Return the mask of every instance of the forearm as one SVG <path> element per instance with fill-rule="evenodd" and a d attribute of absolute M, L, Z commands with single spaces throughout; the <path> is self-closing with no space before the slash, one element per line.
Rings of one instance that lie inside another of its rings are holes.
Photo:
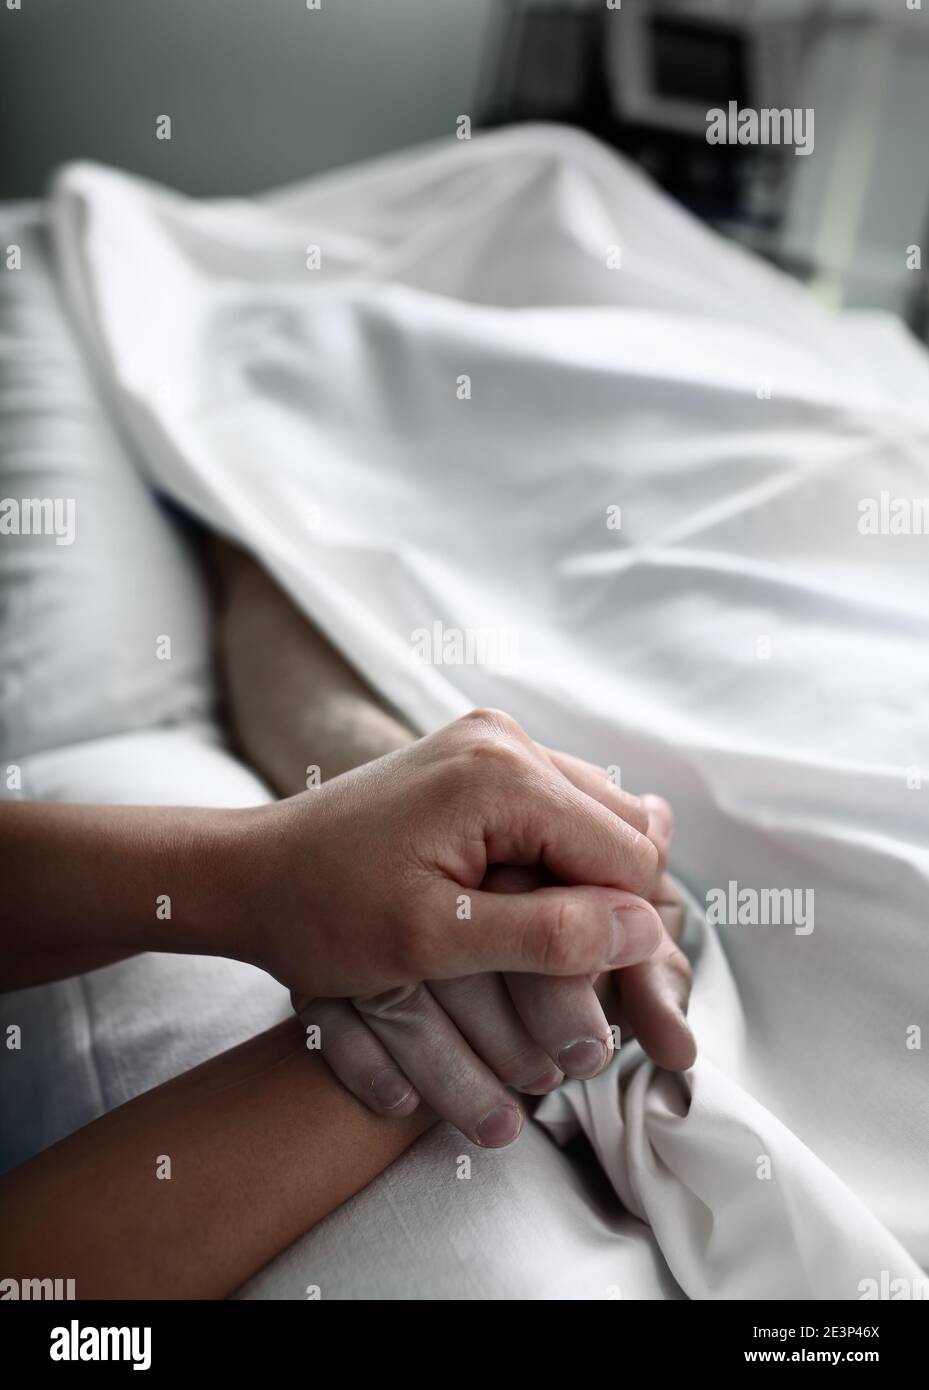
<path fill-rule="evenodd" d="M 236 872 L 252 812 L 170 807 L 129 807 L 13 802 L 0 805 L 0 875 L 4 898 L 4 923 L 0 945 L 0 989 L 18 988 L 79 969 L 89 969 L 141 950 L 164 950 L 208 954 L 230 954 L 237 891 Z"/>
<path fill-rule="evenodd" d="M 315 1054 L 306 1051 L 303 1027 L 294 1019 L 115 1109 L 0 1180 L 0 1267 L 7 1278 L 74 1277 L 78 1298 L 215 1298 L 225 1296 L 382 1171 L 434 1122 L 424 1106 L 407 1119 L 378 1119 L 342 1088 Z"/>
<path fill-rule="evenodd" d="M 307 768 L 318 767 L 324 781 L 412 742 L 416 738 L 262 569 L 247 554 L 215 539 L 212 554 L 218 592 L 218 632 L 220 672 L 226 695 L 228 721 L 245 756 L 283 796 L 307 789 Z"/>
<path fill-rule="evenodd" d="M 233 918 L 245 891 L 235 891 L 240 829 L 248 813 L 181 808 L 98 807 L 16 802 L 0 805 L 0 880 L 4 885 L 5 926 L 0 944 L 0 990 L 18 988 L 108 964 L 139 951 L 150 949 L 212 954 L 237 954 Z M 230 720 L 246 756 L 284 796 L 306 790 L 308 766 L 319 766 L 323 781 L 411 742 L 414 737 L 250 557 L 217 540 L 212 551 L 219 598 L 219 647 Z"/>

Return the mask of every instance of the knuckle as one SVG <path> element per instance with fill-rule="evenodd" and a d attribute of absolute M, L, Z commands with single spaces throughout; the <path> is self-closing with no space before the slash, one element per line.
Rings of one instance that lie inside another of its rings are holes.
<path fill-rule="evenodd" d="M 520 1082 L 509 1083 L 517 1089 L 537 1095 L 544 1095 L 558 1088 L 564 1079 L 564 1073 L 549 1061 L 547 1069 Z"/>
<path fill-rule="evenodd" d="M 652 889 L 661 872 L 661 857 L 657 846 L 644 835 L 633 832 L 633 845 L 634 865 L 636 876 L 636 887 L 639 891 Z"/>
<path fill-rule="evenodd" d="M 525 766 L 525 752 L 521 747 L 507 738 L 500 736 L 483 741 L 477 748 L 477 756 L 484 767 L 490 771 L 509 777 L 519 774 Z"/>
<path fill-rule="evenodd" d="M 670 838 L 673 832 L 674 822 L 673 810 L 670 804 L 665 798 L 653 793 L 645 793 L 641 799 L 649 816 L 649 820 L 655 830 L 664 838 Z"/>
<path fill-rule="evenodd" d="M 367 1104 L 376 1103 L 375 1079 L 393 1060 L 387 1055 L 371 1054 L 370 1049 L 366 1047 L 362 1051 L 360 1038 L 356 1040 L 358 1047 L 345 1048 L 336 1060 L 329 1059 L 329 1064 L 336 1075 L 346 1087 Z M 358 1029 L 367 1031 L 367 1025 L 359 1018 Z"/>
<path fill-rule="evenodd" d="M 560 1074 L 548 1055 L 539 1047 L 532 1045 L 507 1058 L 494 1068 L 497 1076 L 506 1085 L 521 1089 L 526 1087 L 547 1084 L 554 1084 Z"/>
<path fill-rule="evenodd" d="M 417 865 L 405 880 L 395 902 L 387 908 L 385 937 L 389 940 L 396 972 L 392 982 L 399 984 L 429 980 L 435 975 L 446 976 L 448 969 L 430 969 L 438 964 L 447 968 L 451 944 L 448 931 L 454 928 L 458 889 L 450 881 L 443 867 L 441 844 L 437 844 L 427 865 Z M 463 836 L 470 830 L 468 801 L 460 788 L 450 788 L 440 804 L 446 811 L 454 809 L 457 832 Z M 434 820 L 441 821 L 440 809 L 437 805 Z"/>
<path fill-rule="evenodd" d="M 677 981 L 689 989 L 692 983 L 693 975 L 691 964 L 683 952 L 676 948 L 666 958 L 665 965 L 670 974 L 676 977 Z"/>
<path fill-rule="evenodd" d="M 576 973 L 574 968 L 577 958 L 577 940 L 581 919 L 581 910 L 578 905 L 568 900 L 562 900 L 554 904 L 547 904 L 541 920 L 539 959 L 545 974 L 562 975 Z"/>
<path fill-rule="evenodd" d="M 422 1018 L 428 1005 L 428 992 L 422 982 L 398 987 L 370 996 L 360 996 L 353 1000 L 354 1008 L 364 1017 L 388 1021 L 408 1023 Z"/>
<path fill-rule="evenodd" d="M 436 936 L 434 913 L 429 908 L 423 876 L 419 875 L 408 882 L 400 896 L 400 903 L 386 914 L 384 931 L 380 935 L 377 949 L 382 963 L 381 978 L 393 988 L 405 988 L 429 978 L 428 968 Z M 365 998 L 380 998 L 376 995 Z"/>
<path fill-rule="evenodd" d="M 675 904 L 670 906 L 663 907 L 660 913 L 669 937 L 676 942 L 682 937 L 685 921 L 685 913 L 682 905 Z"/>
<path fill-rule="evenodd" d="M 674 950 L 662 964 L 663 970 L 673 992 L 680 1004 L 686 1006 L 694 981 L 694 972 L 686 955 L 681 951 Z"/>
<path fill-rule="evenodd" d="M 522 776 L 526 768 L 527 756 L 524 748 L 513 738 L 502 731 L 494 731 L 485 725 L 477 728 L 460 752 L 458 762 L 451 776 L 457 779 L 463 776 L 477 783 L 503 779 L 510 781 Z"/>
<path fill-rule="evenodd" d="M 405 913 L 401 929 L 395 933 L 394 955 L 398 973 L 401 979 L 420 981 L 429 977 L 435 936 L 433 918 L 412 905 Z"/>
<path fill-rule="evenodd" d="M 497 708 L 486 706 L 481 706 L 473 709 L 463 716 L 463 722 L 485 729 L 492 733 L 511 736 L 522 735 L 522 728 L 515 719 L 506 712 Z"/>
<path fill-rule="evenodd" d="M 628 823 L 638 832 L 644 835 L 647 831 L 649 822 L 648 812 L 640 798 L 629 794 L 625 794 L 623 805 L 623 814 Z"/>

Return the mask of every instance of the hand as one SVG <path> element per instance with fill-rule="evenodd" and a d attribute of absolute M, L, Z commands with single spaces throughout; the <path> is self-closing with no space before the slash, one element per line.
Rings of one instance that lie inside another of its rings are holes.
<path fill-rule="evenodd" d="M 305 1022 L 321 1027 L 325 1057 L 344 1084 L 375 1111 L 408 1115 L 423 1096 L 433 1108 L 480 1143 L 508 1143 L 518 1132 L 522 1113 L 504 1088 L 507 1084 L 537 1095 L 560 1083 L 564 1074 L 589 1078 L 607 1065 L 612 1055 L 612 1033 L 588 974 L 578 978 L 557 979 L 514 973 L 506 978 L 490 972 L 411 986 L 348 1002 L 316 999 L 301 1011 Z M 574 782 L 645 830 L 651 807 L 656 826 L 655 880 L 663 870 L 670 833 L 670 808 L 657 797 L 643 802 L 612 787 L 602 769 L 550 751 L 545 755 Z M 555 881 L 548 870 L 491 866 L 481 885 L 484 891 L 524 892 Z M 642 983 L 643 994 L 658 986 L 664 977 L 661 971 Z M 666 1052 L 665 1065 L 676 1065 Z M 689 1065 L 690 1055 L 676 1064 Z"/>
<path fill-rule="evenodd" d="M 686 1017 L 692 982 L 691 966 L 678 945 L 685 921 L 684 905 L 665 869 L 673 830 L 673 819 L 670 805 L 659 797 L 647 796 L 643 800 L 649 811 L 649 835 L 660 851 L 660 871 L 656 885 L 649 896 L 663 923 L 664 933 L 662 944 L 649 960 L 622 970 L 607 972 L 597 980 L 597 992 L 609 1019 L 618 1023 L 623 1041 L 636 1038 L 649 1056 L 660 1066 L 668 1070 L 683 1071 L 693 1065 L 696 1057 L 696 1043 Z"/>
<path fill-rule="evenodd" d="M 539 1095 L 559 1085 L 564 1074 L 589 1078 L 607 1065 L 613 1053 L 609 1019 L 620 1024 L 625 1041 L 636 1035 L 658 1065 L 680 1071 L 693 1064 L 696 1047 L 685 1017 L 691 977 L 689 964 L 677 945 L 684 919 L 682 903 L 664 869 L 673 828 L 670 806 L 660 798 L 646 795 L 642 803 L 648 815 L 648 831 L 661 855 L 652 898 L 665 927 L 660 948 L 647 962 L 601 974 L 594 990 L 589 976 L 562 979 L 528 974 L 483 974 L 418 986 L 352 1002 L 337 1000 L 293 1001 L 305 1023 L 321 1027 L 324 1057 L 348 1089 L 375 1111 L 404 1117 L 417 1108 L 420 1098 L 478 1142 L 495 1146 L 511 1142 L 519 1133 L 523 1113 L 503 1086 Z M 498 866 L 490 869 L 482 886 L 491 892 L 526 892 L 540 887 L 547 877 L 544 870 Z"/>
<path fill-rule="evenodd" d="M 236 953 L 261 965 L 303 996 L 361 996 L 487 971 L 534 972 L 560 976 L 591 975 L 611 966 L 647 960 L 663 938 L 660 917 L 639 894 L 651 890 L 659 864 L 659 852 L 646 835 L 642 807 L 587 765 L 546 751 L 535 744 L 511 718 L 495 710 L 478 710 L 429 737 L 303 794 L 245 813 L 235 865 L 240 897 Z M 558 885 L 504 896 L 481 887 L 489 866 L 500 862 L 548 869 Z"/>

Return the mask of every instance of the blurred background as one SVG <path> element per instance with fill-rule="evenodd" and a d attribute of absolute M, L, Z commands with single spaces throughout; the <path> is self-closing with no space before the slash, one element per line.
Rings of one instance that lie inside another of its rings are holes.
<path fill-rule="evenodd" d="M 4 0 L 0 9 L 0 197 L 14 199 L 40 196 L 52 169 L 65 159 L 88 158 L 114 164 L 200 196 L 250 193 L 359 159 L 435 138 L 454 139 L 458 116 L 469 115 L 474 129 L 522 120 L 559 120 L 581 126 L 628 154 L 692 211 L 807 282 L 828 304 L 890 308 L 925 339 L 929 330 L 929 7 L 920 0 L 80 0 Z M 734 100 L 747 107 L 813 108 L 814 153 L 799 158 L 790 146 L 707 146 L 706 110 Z M 156 139 L 156 119 L 171 116 L 171 140 Z"/>

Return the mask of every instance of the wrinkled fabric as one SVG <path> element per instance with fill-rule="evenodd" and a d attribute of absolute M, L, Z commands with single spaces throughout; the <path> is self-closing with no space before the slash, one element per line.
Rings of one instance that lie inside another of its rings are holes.
<path fill-rule="evenodd" d="M 267 1264 L 234 1296 L 248 1300 L 333 1300 L 678 1299 L 682 1297 L 647 1223 L 622 1207 L 585 1153 L 560 1151 L 541 1127 L 529 1122 L 515 1145 L 504 1151 L 481 1150 L 448 1124 L 437 1124 L 378 1177 Z M 81 976 L 0 995 L 0 1017 L 21 1029 L 21 1049 L 0 1048 L 0 1171 L 4 1172 L 113 1108 L 292 1016 L 289 992 L 263 971 L 242 962 L 213 957 L 146 953 Z M 217 731 L 206 725 L 122 734 L 24 758 L 23 771 L 35 799 L 131 804 L 255 805 L 269 798 L 268 789 L 223 747 Z"/>
<path fill-rule="evenodd" d="M 171 518 L 139 480 L 130 454 L 95 397 L 49 278 L 45 210 L 33 204 L 0 209 L 0 244 L 21 246 L 23 269 L 2 279 L 0 454 L 7 494 L 75 497 L 78 528 L 73 545 L 58 546 L 53 535 L 3 536 L 0 540 L 0 640 L 5 674 L 21 668 L 29 683 L 3 683 L 3 710 L 21 786 L 10 775 L 14 765 L 1 762 L 0 799 L 242 807 L 270 799 L 269 789 L 227 750 L 221 729 L 205 715 L 215 704 L 202 580 L 179 544 Z M 372 1183 L 268 1264 L 237 1295 L 245 1299 L 364 1299 L 681 1298 L 648 1225 L 624 1211 L 585 1148 L 561 1152 L 539 1126 L 527 1124 L 517 1144 L 499 1155 L 478 1149 L 448 1125 L 438 1125 Z M 0 995 L 3 1025 L 20 1029 L 20 1048 L 0 1047 L 0 1172 L 5 1172 L 120 1104 L 273 1026 L 292 1013 L 289 992 L 260 969 L 223 958 L 145 953 L 88 974 Z M 173 637 L 172 660 L 154 662 L 152 637 L 160 631 Z M 32 644 L 24 666 L 11 658 L 27 638 Z M 133 670 L 131 682 L 113 681 L 123 662 Z M 18 732 L 18 716 L 28 718 L 28 739 Z"/>
<path fill-rule="evenodd" d="M 678 813 L 673 867 L 693 897 L 690 944 L 698 965 L 693 1011 L 702 1055 L 687 1078 L 662 1076 L 629 1047 L 616 1071 L 550 1099 L 540 1112 L 555 1134 L 583 1129 L 628 1208 L 650 1223 L 674 1278 L 689 1297 L 859 1297 L 867 1279 L 915 1280 L 929 1259 L 927 1184 L 927 835 L 927 536 L 860 530 L 863 503 L 928 495 L 929 375 L 925 353 L 892 320 L 826 316 L 804 290 L 700 226 L 613 153 L 563 128 L 529 127 L 380 160 L 248 202 L 196 202 L 120 173 L 82 163 L 60 173 L 52 198 L 60 280 L 113 407 L 158 490 L 252 550 L 373 685 L 422 731 L 483 702 L 509 709 L 535 738 L 620 770 L 624 785 L 666 794 Z M 781 888 L 815 906 L 811 932 L 789 923 L 705 922 L 707 894 Z M 447 633 L 495 635 L 498 659 L 422 660 L 439 623 L 439 655 Z"/>

